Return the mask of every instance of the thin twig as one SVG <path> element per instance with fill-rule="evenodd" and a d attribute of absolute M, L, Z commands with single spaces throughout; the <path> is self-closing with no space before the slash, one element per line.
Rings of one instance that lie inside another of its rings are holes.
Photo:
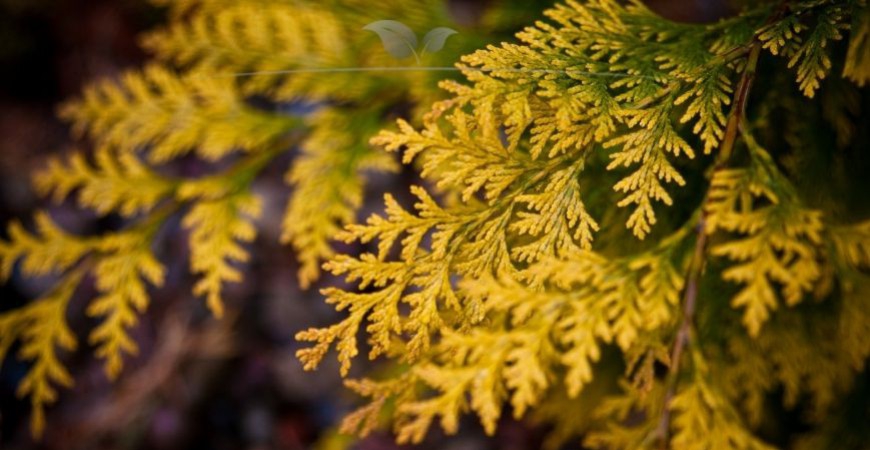
<path fill-rule="evenodd" d="M 687 276 L 687 281 L 683 297 L 683 313 L 670 358 L 669 377 L 660 420 L 654 434 L 659 438 L 660 448 L 663 450 L 668 449 L 671 413 L 671 403 L 675 395 L 680 369 L 681 359 L 686 347 L 691 343 L 694 332 L 693 322 L 697 303 L 699 281 L 703 273 L 707 246 L 707 208 L 710 192 L 708 190 L 701 205 L 696 230 L 697 237 Z M 712 175 L 723 169 L 731 158 L 736 141 L 745 118 L 745 113 L 748 96 L 755 74 L 761 50 L 761 42 L 755 37 L 750 44 L 745 68 L 738 83 L 733 99 L 733 105 L 728 117 L 721 147 L 712 171 Z M 769 24 L 774 22 L 783 16 L 787 9 L 787 2 L 783 1 L 766 22 Z"/>

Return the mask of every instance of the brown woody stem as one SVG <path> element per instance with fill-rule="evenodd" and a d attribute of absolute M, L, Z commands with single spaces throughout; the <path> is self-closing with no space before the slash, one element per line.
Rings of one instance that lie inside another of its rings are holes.
<path fill-rule="evenodd" d="M 688 270 L 686 285 L 683 295 L 682 317 L 672 348 L 667 386 L 660 420 L 654 434 L 659 440 L 661 450 L 668 449 L 671 412 L 671 403 L 676 391 L 682 357 L 694 334 L 693 325 L 698 293 L 698 285 L 704 269 L 705 256 L 707 249 L 707 233 L 706 229 L 707 215 L 708 191 L 701 205 L 696 226 L 696 239 L 693 253 Z M 713 167 L 713 174 L 724 168 L 731 156 L 744 119 L 747 99 L 754 78 L 762 44 L 756 40 L 750 46 L 745 67 L 734 94 L 732 108 L 729 114 L 721 147 Z"/>

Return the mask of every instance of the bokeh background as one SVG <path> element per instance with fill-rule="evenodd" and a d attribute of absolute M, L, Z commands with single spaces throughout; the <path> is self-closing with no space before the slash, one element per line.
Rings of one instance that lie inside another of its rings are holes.
<path fill-rule="evenodd" d="M 39 442 L 31 439 L 27 426 L 29 405 L 15 396 L 15 388 L 28 366 L 10 356 L 0 369 L 0 449 L 253 449 L 354 448 L 366 450 L 399 448 L 387 434 L 376 434 L 360 442 L 351 442 L 333 431 L 340 417 L 354 405 L 355 398 L 342 387 L 333 359 L 328 359 L 317 373 L 305 373 L 293 355 L 298 346 L 292 338 L 299 329 L 332 322 L 335 314 L 314 288 L 304 291 L 296 285 L 294 256 L 288 248 L 277 246 L 282 211 L 288 194 L 281 177 L 289 161 L 280 161 L 259 180 L 256 191 L 266 199 L 266 209 L 244 283 L 228 285 L 229 314 L 222 320 L 213 319 L 200 301 L 191 296 L 183 233 L 170 231 L 159 239 L 158 257 L 167 264 L 169 276 L 165 287 L 156 292 L 151 306 L 134 333 L 140 346 L 140 355 L 129 360 L 120 379 L 113 384 L 106 379 L 101 366 L 84 344 L 66 362 L 77 380 L 74 389 L 62 391 L 60 401 L 49 410 L 47 434 Z M 63 100 L 76 96 L 88 81 L 117 75 L 126 68 L 141 66 L 148 56 L 137 46 L 137 34 L 163 22 L 165 12 L 141 0 L 0 0 L 0 218 L 4 224 L 16 217 L 27 222 L 35 209 L 49 207 L 53 217 L 70 231 L 86 234 L 119 228 L 118 218 L 92 216 L 69 205 L 49 205 L 30 188 L 29 174 L 42 166 L 47 156 L 83 145 L 71 137 L 68 127 L 56 119 L 56 106 Z M 472 418 L 457 436 L 447 438 L 434 431 L 421 449 L 537 449 L 545 430 L 506 419 L 493 439 L 486 438 Z M 723 2 L 710 0 L 652 1 L 649 6 L 676 21 L 709 22 L 728 13 Z M 15 278 L 1 288 L 0 311 L 15 308 L 46 289 L 46 281 Z M 408 171 L 374 181 L 363 216 L 377 209 L 383 191 L 403 191 L 414 175 Z M 70 309 L 69 322 L 83 344 L 94 321 L 84 315 L 84 300 L 94 296 L 86 287 Z M 458 23 L 472 24 L 488 2 L 465 0 L 451 4 Z M 326 277 L 319 285 L 338 282 Z"/>

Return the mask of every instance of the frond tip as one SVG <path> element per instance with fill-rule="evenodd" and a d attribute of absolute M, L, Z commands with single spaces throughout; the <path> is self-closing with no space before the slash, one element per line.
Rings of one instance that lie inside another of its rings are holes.
<path fill-rule="evenodd" d="M 328 108 L 312 115 L 309 121 L 313 129 L 310 136 L 302 145 L 302 153 L 285 176 L 285 180 L 294 190 L 286 209 L 282 225 L 281 241 L 292 245 L 300 263 L 298 276 L 301 287 L 308 288 L 320 275 L 321 264 L 335 254 L 330 242 L 340 233 L 342 228 L 355 220 L 355 212 L 362 205 L 365 183 L 364 172 L 393 172 L 397 170 L 396 163 L 390 155 L 376 151 L 367 145 L 369 135 L 378 125 L 368 114 L 350 118 L 337 108 Z"/>
<path fill-rule="evenodd" d="M 69 351 L 76 349 L 76 340 L 66 321 L 67 306 L 81 278 L 81 273 L 75 272 L 69 275 L 54 288 L 51 292 L 23 307 L 0 315 L 0 362 L 4 359 L 8 350 L 17 339 L 22 343 L 19 353 L 19 358 L 33 362 L 29 370 L 18 386 L 17 394 L 21 397 L 29 396 L 31 405 L 31 433 L 37 437 L 41 436 L 45 427 L 45 406 L 56 401 L 57 392 L 54 386 L 72 387 L 73 378 L 58 357 L 58 349 Z"/>
<path fill-rule="evenodd" d="M 94 167 L 87 163 L 83 154 L 79 152 L 73 154 L 65 164 L 56 159 L 50 160 L 46 168 L 34 175 L 34 186 L 43 195 L 51 194 L 55 201 L 60 202 L 73 191 L 78 189 L 77 201 L 79 205 L 92 209 L 103 216 L 114 211 L 127 217 L 150 210 L 160 201 L 172 193 L 175 183 L 156 174 L 142 163 L 134 153 L 120 153 L 104 148 L 96 151 L 96 163 Z"/>
<path fill-rule="evenodd" d="M 232 264 L 248 261 L 249 253 L 240 244 L 253 241 L 256 236 L 256 229 L 252 222 L 261 214 L 262 206 L 260 198 L 247 194 L 237 194 L 212 200 L 206 199 L 197 202 L 183 218 L 182 226 L 190 231 L 189 243 L 190 247 L 190 263 L 191 271 L 202 276 L 193 289 L 194 295 L 204 295 L 209 308 L 216 317 L 221 317 L 224 309 L 222 297 L 223 283 L 228 282 L 240 282 L 243 274 Z"/>
<path fill-rule="evenodd" d="M 148 233 L 128 232 L 104 238 L 100 246 L 101 256 L 94 266 L 95 286 L 101 294 L 90 302 L 86 313 L 91 316 L 102 317 L 102 322 L 89 334 L 89 343 L 96 345 L 95 356 L 105 359 L 105 371 L 109 379 L 115 379 L 123 369 L 123 353 L 135 355 L 138 351 L 138 347 L 129 335 L 128 330 L 138 322 L 138 314 L 143 313 L 149 304 L 149 300 L 145 280 L 158 287 L 163 283 L 165 269 L 154 257 L 150 250 L 151 241 Z"/>
<path fill-rule="evenodd" d="M 42 276 L 59 274 L 71 267 L 76 263 L 94 247 L 94 241 L 89 239 L 71 235 L 57 226 L 47 213 L 41 211 L 35 215 L 36 233 L 29 233 L 20 222 L 14 221 L 9 225 L 8 233 L 9 237 L 8 241 L 0 241 L 0 275 L 4 279 L 8 279 L 11 275 L 17 261 L 21 260 L 21 271 L 28 276 Z"/>
<path fill-rule="evenodd" d="M 730 302 L 734 308 L 744 308 L 744 324 L 751 335 L 757 336 L 770 314 L 779 304 L 777 292 L 780 291 L 789 307 L 799 303 L 805 294 L 811 292 L 821 275 L 820 262 L 823 226 L 821 211 L 803 208 L 788 188 L 789 182 L 783 179 L 765 151 L 757 146 L 751 146 L 755 155 L 752 165 L 746 169 L 723 170 L 716 173 L 711 183 L 710 193 L 708 233 L 721 229 L 742 236 L 721 243 L 712 248 L 712 255 L 726 257 L 736 263 L 722 272 L 723 279 L 745 285 Z M 754 143 L 751 136 L 746 135 L 747 141 Z"/>

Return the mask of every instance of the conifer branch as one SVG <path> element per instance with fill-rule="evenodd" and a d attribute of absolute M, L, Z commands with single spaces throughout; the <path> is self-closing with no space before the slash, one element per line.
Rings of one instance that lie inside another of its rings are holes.
<path fill-rule="evenodd" d="M 470 36 L 454 56 L 440 54 L 429 68 L 386 65 L 381 41 L 350 39 L 372 21 L 407 16 L 411 30 L 440 29 L 444 0 L 403 2 L 247 0 L 154 0 L 170 5 L 171 25 L 145 37 L 159 62 L 89 89 L 61 113 L 92 140 L 96 152 L 53 161 L 33 179 L 38 192 L 102 215 L 116 213 L 126 219 L 124 228 L 94 236 L 73 236 L 40 212 L 31 231 L 16 220 L 0 243 L 0 279 L 53 275 L 67 281 L 23 308 L 0 313 L 0 360 L 20 340 L 23 359 L 34 362 L 19 391 L 32 400 L 34 432 L 44 427 L 44 408 L 73 380 L 58 356 L 76 343 L 65 317 L 67 305 L 86 272 L 93 276 L 95 295 L 85 313 L 99 322 L 87 338 L 111 379 L 139 349 L 131 332 L 163 284 L 167 270 L 152 249 L 168 218 L 178 217 L 186 237 L 194 292 L 220 318 L 229 283 L 241 281 L 263 205 L 251 187 L 256 179 L 291 147 L 300 149 L 284 180 L 292 190 L 283 216 L 281 241 L 294 248 L 303 289 L 319 279 L 321 268 L 349 282 L 322 290 L 328 302 L 348 316 L 329 326 L 301 331 L 296 338 L 311 344 L 296 355 L 312 370 L 335 347 L 343 378 L 364 347 L 369 357 L 400 361 L 404 368 L 379 379 L 346 380 L 369 403 L 347 417 L 341 429 L 363 436 L 389 421 L 399 443 L 422 441 L 436 421 L 447 434 L 457 433 L 461 414 L 477 414 L 486 434 L 494 434 L 504 411 L 554 425 L 546 448 L 583 434 L 585 447 L 771 450 L 756 432 L 773 391 L 780 390 L 786 407 L 812 407 L 812 418 L 840 420 L 831 414 L 870 356 L 870 276 L 870 220 L 842 227 L 829 219 L 863 212 L 859 198 L 863 172 L 845 170 L 829 183 L 792 179 L 858 161 L 829 147 L 866 146 L 867 135 L 856 132 L 867 93 L 832 77 L 835 67 L 860 87 L 870 78 L 870 17 L 866 0 L 764 0 L 714 24 L 685 24 L 663 19 L 640 1 L 563 0 L 511 40 L 456 58 L 497 35 Z M 398 171 L 397 153 L 418 171 L 425 185 L 410 187 L 416 200 L 410 209 L 386 193 L 383 212 L 357 223 L 370 173 Z M 205 176 L 171 176 L 157 166 L 193 154 L 210 168 Z M 760 55 L 767 52 L 784 60 L 757 73 L 765 90 L 748 121 L 745 111 Z M 830 448 L 830 430 L 820 423 L 813 448 Z M 384 130 L 384 120 L 411 108 L 395 131 Z M 441 81 L 446 100 L 430 81 L 448 71 L 465 78 Z M 334 241 L 358 242 L 363 254 L 338 250 Z M 673 193 L 690 185 L 700 189 L 698 202 Z M 296 104 L 317 106 L 314 112 L 296 112 Z M 798 89 L 784 89 L 786 71 Z M 494 1 L 495 10 L 519 2 Z M 722 312 L 728 320 L 700 320 Z M 717 151 L 704 163 L 688 161 Z M 722 290 L 716 280 L 740 286 Z"/>

